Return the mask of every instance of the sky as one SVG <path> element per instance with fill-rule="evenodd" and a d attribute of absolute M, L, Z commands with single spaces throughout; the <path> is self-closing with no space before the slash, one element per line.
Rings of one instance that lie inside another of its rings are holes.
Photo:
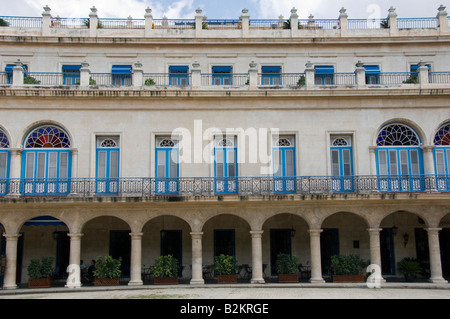
<path fill-rule="evenodd" d="M 196 8 L 201 8 L 203 15 L 210 19 L 238 19 L 242 13 L 242 9 L 246 8 L 251 19 L 277 19 L 280 15 L 289 19 L 291 9 L 295 7 L 300 19 L 306 19 L 311 14 L 318 19 L 338 19 L 341 7 L 345 8 L 350 19 L 386 18 L 390 6 L 394 7 L 399 18 L 435 17 L 438 12 L 437 8 L 442 4 L 450 11 L 450 0 L 357 0 L 227 0 L 101 0 L 73 0 L 69 1 L 59 0 L 2 0 L 3 4 L 0 7 L 0 16 L 20 16 L 37 17 L 42 15 L 44 5 L 50 6 L 52 16 L 66 18 L 88 18 L 92 6 L 96 7 L 99 18 L 128 18 L 143 19 L 147 7 L 152 8 L 153 19 L 160 19 L 165 16 L 170 19 L 194 19 Z"/>

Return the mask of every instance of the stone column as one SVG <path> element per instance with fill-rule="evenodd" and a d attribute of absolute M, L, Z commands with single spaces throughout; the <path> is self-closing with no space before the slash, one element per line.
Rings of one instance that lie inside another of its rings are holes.
<path fill-rule="evenodd" d="M 2 234 L 6 239 L 6 267 L 4 276 L 4 280 L 3 289 L 16 289 L 17 287 L 16 281 L 17 263 L 17 255 L 18 239 L 21 234 Z"/>
<path fill-rule="evenodd" d="M 445 11 L 446 7 L 442 5 L 440 5 L 440 7 L 438 9 L 437 20 L 438 18 L 438 25 L 440 33 L 443 34 L 448 33 L 448 27 L 447 16 L 447 12 Z"/>
<path fill-rule="evenodd" d="M 83 87 L 88 87 L 90 84 L 90 73 L 89 64 L 85 61 L 81 63 L 80 74 L 80 86 Z"/>
<path fill-rule="evenodd" d="M 380 233 L 382 229 L 380 228 L 370 228 L 366 230 L 369 232 L 370 252 L 370 263 L 378 266 L 380 270 L 380 275 L 379 282 L 385 282 L 385 281 L 381 276 L 381 261 L 380 240 Z"/>
<path fill-rule="evenodd" d="M 365 71 L 364 64 L 360 61 L 357 62 L 355 71 L 356 77 L 356 81 L 358 88 L 363 88 L 366 86 Z"/>
<path fill-rule="evenodd" d="M 257 64 L 253 61 L 248 65 L 250 66 L 249 71 L 249 90 L 253 90 L 257 89 L 258 83 L 258 71 Z"/>
<path fill-rule="evenodd" d="M 192 89 L 199 89 L 201 86 L 201 72 L 200 65 L 196 60 L 192 65 L 191 73 L 192 79 L 192 86 L 191 84 Z"/>
<path fill-rule="evenodd" d="M 291 37 L 298 37 L 298 17 L 297 10 L 295 7 L 291 9 L 290 21 L 291 33 Z"/>
<path fill-rule="evenodd" d="M 81 249 L 81 237 L 84 235 L 81 233 L 69 233 L 68 235 L 70 238 L 70 248 L 69 265 L 67 269 L 68 276 L 65 287 L 70 288 L 77 288 L 81 287 L 81 275 L 80 271 Z"/>
<path fill-rule="evenodd" d="M 143 285 L 141 263 L 142 265 L 142 239 L 143 233 L 130 233 L 131 239 L 131 251 L 130 280 L 128 285 Z"/>
<path fill-rule="evenodd" d="M 199 7 L 197 10 L 196 8 L 195 23 L 195 33 L 196 37 L 201 37 L 203 32 L 203 18 L 202 11 Z"/>
<path fill-rule="evenodd" d="M 340 11 L 339 20 L 340 29 L 341 37 L 347 36 L 348 28 L 348 16 L 344 7 L 341 7 Z"/>
<path fill-rule="evenodd" d="M 143 72 L 142 63 L 141 63 L 138 61 L 134 64 L 132 77 L 133 87 L 142 87 L 143 85 Z"/>
<path fill-rule="evenodd" d="M 390 35 L 395 35 L 398 33 L 397 16 L 396 11 L 395 13 L 395 8 L 391 6 L 389 10 L 388 19 L 388 24 Z"/>
<path fill-rule="evenodd" d="M 145 27 L 144 36 L 147 37 L 151 36 L 153 28 L 153 23 L 152 8 L 151 10 L 148 6 L 147 9 L 145 9 L 146 12 L 144 16 L 145 20 Z"/>
<path fill-rule="evenodd" d="M 426 63 L 421 60 L 419 63 L 419 82 L 421 86 L 425 86 L 429 84 L 429 69 L 426 65 Z"/>
<path fill-rule="evenodd" d="M 370 166 L 370 174 L 371 176 L 375 176 L 377 175 L 376 168 L 376 159 L 375 152 L 377 148 L 376 146 L 369 146 Z"/>
<path fill-rule="evenodd" d="M 242 32 L 242 37 L 247 37 L 249 33 L 249 19 L 250 17 L 248 13 L 248 9 L 244 8 L 242 11 L 242 15 L 240 16 Z"/>
<path fill-rule="evenodd" d="M 309 89 L 313 88 L 315 84 L 315 70 L 313 64 L 309 61 L 304 65 L 306 66 L 305 71 L 306 88 Z"/>
<path fill-rule="evenodd" d="M 425 145 L 427 146 L 423 146 L 419 147 L 422 149 L 423 154 L 423 158 L 424 174 L 426 175 L 425 180 L 425 185 L 428 186 L 430 191 L 435 192 L 437 191 L 437 186 L 436 182 L 435 169 L 433 153 L 433 151 L 435 147 L 434 145 Z"/>
<path fill-rule="evenodd" d="M 13 68 L 12 86 L 22 86 L 24 83 L 24 76 L 23 63 L 22 63 L 19 58 L 15 63 L 15 65 Z"/>
<path fill-rule="evenodd" d="M 191 232 L 192 244 L 192 276 L 190 284 L 204 284 L 203 274 L 202 257 L 202 238 L 203 232 Z"/>
<path fill-rule="evenodd" d="M 98 20 L 97 10 L 94 5 L 90 10 L 91 10 L 90 14 L 89 15 L 89 21 L 90 37 L 95 37 L 97 36 Z"/>
<path fill-rule="evenodd" d="M 11 160 L 10 177 L 8 193 L 7 197 L 15 197 L 20 196 L 20 189 L 21 167 L 21 156 L 23 149 L 19 148 L 10 148 Z"/>
<path fill-rule="evenodd" d="M 252 276 L 251 283 L 266 283 L 263 277 L 262 264 L 262 238 L 263 230 L 257 231 L 250 231 L 251 236 L 252 240 Z"/>
<path fill-rule="evenodd" d="M 44 8 L 43 6 L 44 11 L 42 14 L 42 34 L 43 36 L 47 36 L 50 35 L 51 19 L 51 11 L 50 6 L 49 8 L 47 4 Z"/>
<path fill-rule="evenodd" d="M 308 230 L 310 237 L 311 271 L 310 283 L 325 283 L 322 276 L 321 261 L 320 238 L 320 233 L 324 230 L 320 229 L 312 229 Z"/>
<path fill-rule="evenodd" d="M 443 228 L 426 228 L 428 235 L 428 239 L 430 259 L 430 271 L 431 273 L 429 281 L 433 283 L 448 283 L 444 279 L 442 275 L 442 268 L 440 251 L 439 236 L 439 231 Z"/>

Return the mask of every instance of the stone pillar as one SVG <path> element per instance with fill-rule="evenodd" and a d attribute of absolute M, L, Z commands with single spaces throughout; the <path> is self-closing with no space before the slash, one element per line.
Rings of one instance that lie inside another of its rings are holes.
<path fill-rule="evenodd" d="M 95 37 L 97 36 L 98 20 L 97 10 L 94 5 L 90 10 L 91 10 L 90 14 L 89 15 L 89 21 L 90 37 Z"/>
<path fill-rule="evenodd" d="M 21 167 L 21 156 L 23 149 L 19 148 L 10 148 L 11 160 L 10 177 L 8 193 L 7 197 L 16 197 L 20 196 L 20 189 Z"/>
<path fill-rule="evenodd" d="M 431 273 L 429 281 L 433 283 L 448 283 L 444 279 L 442 275 L 442 268 L 440 251 L 439 236 L 439 231 L 443 228 L 426 228 L 428 235 L 428 240 L 430 259 L 430 273 Z"/>
<path fill-rule="evenodd" d="M 248 9 L 244 8 L 242 11 L 242 15 L 240 16 L 242 33 L 242 37 L 248 37 L 249 33 L 249 19 L 250 17 L 248 13 Z"/>
<path fill-rule="evenodd" d="M 252 276 L 251 283 L 266 283 L 263 277 L 262 262 L 262 237 L 263 231 L 259 230 L 260 231 L 250 231 L 251 236 L 252 240 Z"/>
<path fill-rule="evenodd" d="M 199 7 L 197 10 L 196 8 L 195 23 L 195 33 L 196 37 L 201 37 L 203 33 L 203 18 L 202 11 Z"/>
<path fill-rule="evenodd" d="M 309 89 L 313 88 L 315 84 L 315 70 L 313 64 L 309 61 L 304 65 L 306 66 L 305 71 L 306 88 Z"/>
<path fill-rule="evenodd" d="M 344 7 L 341 7 L 340 11 L 339 20 L 340 29 L 341 37 L 347 36 L 348 30 L 348 16 Z"/>
<path fill-rule="evenodd" d="M 376 159 L 375 152 L 377 148 L 376 146 L 369 146 L 370 166 L 370 174 L 371 176 L 375 176 L 377 175 L 376 168 Z"/>
<path fill-rule="evenodd" d="M 131 239 L 131 251 L 130 280 L 128 285 L 143 285 L 141 263 L 142 265 L 142 239 L 143 233 L 130 233 Z"/>
<path fill-rule="evenodd" d="M 440 5 L 440 7 L 438 9 L 437 20 L 438 18 L 438 24 L 439 30 L 441 34 L 445 34 L 449 31 L 447 19 L 447 12 L 445 11 L 446 7 L 442 5 Z"/>
<path fill-rule="evenodd" d="M 90 73 L 89 64 L 85 61 L 81 63 L 80 74 L 80 86 L 83 87 L 88 87 L 90 83 Z"/>
<path fill-rule="evenodd" d="M 81 274 L 80 270 L 81 250 L 81 237 L 84 235 L 81 233 L 69 233 L 68 235 L 70 238 L 70 248 L 69 265 L 67 269 L 68 275 L 67 281 L 65 287 L 70 288 L 77 288 L 81 287 Z"/>
<path fill-rule="evenodd" d="M 379 282 L 385 282 L 385 281 L 381 276 L 381 261 L 380 240 L 380 233 L 382 229 L 380 228 L 370 228 L 366 230 L 369 232 L 370 252 L 370 263 L 378 266 L 380 270 L 380 275 Z"/>
<path fill-rule="evenodd" d="M 15 66 L 13 67 L 12 86 L 22 86 L 24 83 L 24 76 L 23 63 L 22 63 L 19 58 L 15 63 Z"/>
<path fill-rule="evenodd" d="M 388 20 L 388 24 L 390 35 L 396 35 L 398 34 L 397 15 L 395 11 L 395 8 L 391 6 L 389 10 L 388 10 L 389 12 L 387 20 Z"/>
<path fill-rule="evenodd" d="M 430 180 L 430 183 L 425 183 L 430 189 L 432 192 L 436 192 L 437 188 L 435 176 L 435 169 L 433 151 L 435 147 L 434 145 L 428 145 L 424 146 L 419 147 L 422 149 L 423 155 L 423 160 L 424 172 L 426 180 Z"/>
<path fill-rule="evenodd" d="M 360 61 L 357 62 L 355 71 L 356 77 L 356 83 L 358 87 L 359 88 L 363 88 L 366 86 L 365 69 L 363 65 L 365 65 Z"/>
<path fill-rule="evenodd" d="M 202 238 L 203 232 L 191 232 L 192 244 L 192 276 L 190 284 L 204 284 L 203 274 L 202 257 Z"/>
<path fill-rule="evenodd" d="M 152 8 L 151 10 L 148 6 L 147 9 L 145 9 L 146 12 L 144 16 L 145 20 L 145 27 L 144 36 L 147 37 L 151 36 L 153 28 L 153 23 Z"/>
<path fill-rule="evenodd" d="M 249 90 L 253 90 L 257 89 L 258 83 L 258 70 L 257 65 L 253 60 L 249 65 L 250 67 L 248 73 L 249 71 Z"/>
<path fill-rule="evenodd" d="M 50 35 L 51 21 L 51 11 L 50 6 L 49 8 L 47 4 L 44 8 L 43 6 L 44 11 L 42 14 L 42 34 L 43 36 L 47 36 Z"/>
<path fill-rule="evenodd" d="M 322 276 L 321 261 L 320 238 L 320 233 L 324 230 L 320 229 L 310 229 L 308 231 L 310 235 L 310 243 L 311 265 L 311 274 L 310 283 L 325 283 Z"/>
<path fill-rule="evenodd" d="M 426 63 L 421 60 L 419 63 L 419 82 L 421 86 L 430 84 L 429 83 L 429 69 L 426 64 Z"/>
<path fill-rule="evenodd" d="M 200 65 L 196 60 L 192 65 L 191 73 L 192 85 L 191 84 L 192 89 L 199 89 L 201 86 L 202 85 L 201 80 L 201 72 Z"/>
<path fill-rule="evenodd" d="M 142 87 L 143 85 L 143 70 L 142 66 L 144 65 L 138 61 L 134 64 L 132 77 L 133 87 Z"/>
<path fill-rule="evenodd" d="M 17 255 L 18 239 L 21 234 L 2 234 L 6 239 L 6 267 L 4 276 L 4 280 L 3 289 L 16 289 L 17 287 L 16 281 L 17 263 Z"/>
<path fill-rule="evenodd" d="M 291 9 L 290 21 L 291 31 L 291 37 L 298 37 L 298 17 L 297 10 L 295 7 Z"/>

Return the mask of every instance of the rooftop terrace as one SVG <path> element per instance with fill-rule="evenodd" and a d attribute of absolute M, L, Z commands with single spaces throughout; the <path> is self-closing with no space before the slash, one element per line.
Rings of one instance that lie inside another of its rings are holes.
<path fill-rule="evenodd" d="M 436 17 L 420 18 L 398 18 L 395 8 L 391 7 L 386 18 L 372 19 L 349 19 L 345 8 L 341 8 L 338 19 L 317 19 L 311 15 L 308 19 L 300 19 L 295 8 L 291 9 L 291 13 L 289 19 L 281 16 L 276 19 L 251 19 L 247 9 L 243 9 L 240 17 L 236 19 L 209 19 L 204 16 L 201 9 L 197 9 L 194 19 L 170 19 L 166 17 L 159 19 L 154 19 L 150 7 L 145 10 L 144 19 L 137 19 L 130 17 L 123 19 L 100 18 L 97 13 L 97 9 L 92 7 L 88 18 L 64 18 L 52 16 L 51 9 L 46 5 L 41 17 L 0 16 L 0 35 L 13 35 L 73 37 L 151 37 L 200 38 L 225 38 L 280 37 L 291 38 L 295 37 L 368 36 L 407 36 L 413 34 L 439 35 L 444 34 L 449 34 L 449 19 L 444 5 L 440 5 Z"/>

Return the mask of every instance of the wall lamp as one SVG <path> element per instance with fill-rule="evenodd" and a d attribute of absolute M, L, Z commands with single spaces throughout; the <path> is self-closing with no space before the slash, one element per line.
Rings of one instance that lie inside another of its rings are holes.
<path fill-rule="evenodd" d="M 409 240 L 409 235 L 406 233 L 404 233 L 403 238 L 404 241 L 403 244 L 404 242 L 404 246 L 405 248 Z"/>

